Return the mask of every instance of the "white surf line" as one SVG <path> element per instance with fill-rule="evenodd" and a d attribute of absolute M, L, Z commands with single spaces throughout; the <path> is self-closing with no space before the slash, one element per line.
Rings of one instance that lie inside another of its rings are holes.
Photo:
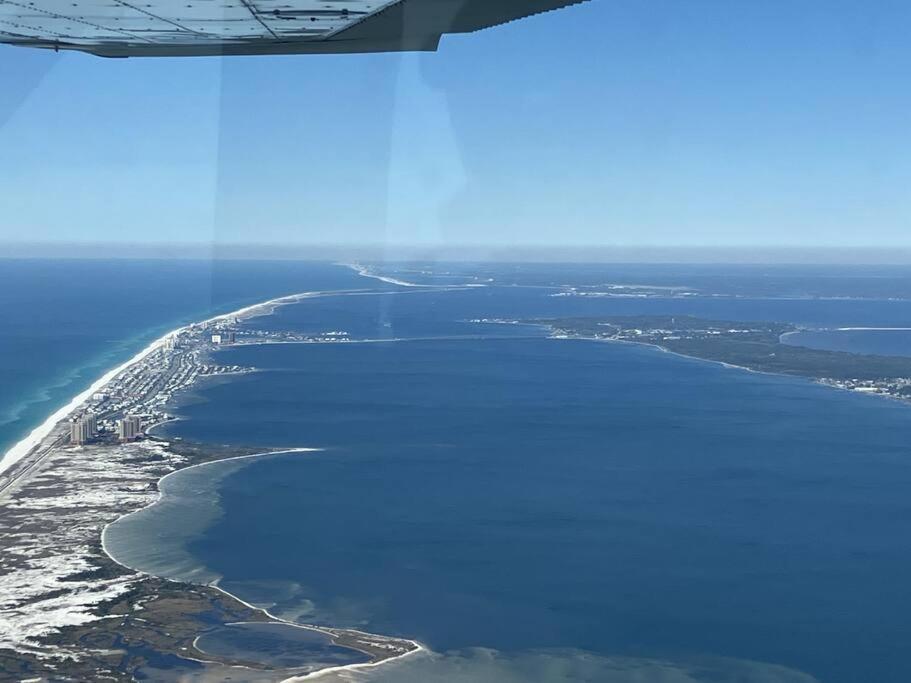
<path fill-rule="evenodd" d="M 80 407 L 89 398 L 122 372 L 145 358 L 162 346 L 166 338 L 171 336 L 172 332 L 153 342 L 126 362 L 106 373 L 68 403 L 50 415 L 44 422 L 34 429 L 24 438 L 10 448 L 0 460 L 0 474 L 20 461 L 26 456 L 47 437 L 58 423 Z"/>
<path fill-rule="evenodd" d="M 45 421 L 35 428 L 24 438 L 9 448 L 0 460 L 0 474 L 14 466 L 33 451 L 53 430 L 58 423 L 77 410 L 95 393 L 99 393 L 104 386 L 128 369 L 164 346 L 168 339 L 193 327 L 210 324 L 232 318 L 248 318 L 266 314 L 278 307 L 308 298 L 313 298 L 328 294 L 319 291 L 292 294 L 243 307 L 232 312 L 217 315 L 204 320 L 179 327 L 159 337 L 127 361 L 107 372 L 62 407 L 51 414 Z"/>
<path fill-rule="evenodd" d="M 367 662 L 329 667 L 303 675 L 297 674 L 281 680 L 280 683 L 296 683 L 301 681 L 312 680 L 334 673 L 356 671 L 374 668 L 385 665 L 424 653 L 429 652 L 429 649 L 414 640 L 409 641 L 416 646 L 415 648 L 399 655 L 378 661 L 374 662 Z"/>
<path fill-rule="evenodd" d="M 353 270 L 361 276 L 378 280 L 390 284 L 407 287 L 420 288 L 431 287 L 436 288 L 447 287 L 445 286 L 415 283 L 402 280 L 393 277 L 376 274 L 367 266 L 356 263 L 340 263 L 336 265 L 344 266 Z"/>
<path fill-rule="evenodd" d="M 170 472 L 159 479 L 157 484 L 158 494 L 155 500 L 148 505 L 123 515 L 103 527 L 101 535 L 101 548 L 105 555 L 113 562 L 133 572 L 147 576 L 155 576 L 148 572 L 128 565 L 117 559 L 109 550 L 107 544 L 107 532 L 109 527 L 125 519 L 162 503 L 165 495 L 161 484 L 168 478 L 192 469 L 212 466 L 231 461 L 297 453 L 324 452 L 324 448 L 298 447 L 289 449 L 237 456 L 199 463 Z M 282 679 L 282 683 L 309 680 L 331 673 L 377 667 L 418 653 L 428 651 L 426 647 L 417 641 L 404 638 L 391 639 L 413 644 L 414 649 L 396 656 L 374 662 L 366 662 L 329 667 L 305 674 L 292 674 L 290 678 Z M 201 584 L 218 591 L 252 610 L 262 613 L 274 622 L 297 628 L 320 633 L 331 638 L 333 634 L 322 627 L 294 622 L 274 615 L 265 608 L 254 605 L 213 583 Z M 192 583 L 184 580 L 156 577 L 171 583 L 192 585 Z M 337 629 L 376 637 L 386 637 L 352 629 Z M 211 663 L 234 668 L 250 668 L 219 662 Z M 182 655 L 177 655 L 183 658 L 203 662 L 209 661 Z M 209 654 L 196 647 L 202 656 Z M 348 646 L 340 646 L 359 651 L 355 648 Z M 199 636 L 193 642 L 194 648 Z"/>

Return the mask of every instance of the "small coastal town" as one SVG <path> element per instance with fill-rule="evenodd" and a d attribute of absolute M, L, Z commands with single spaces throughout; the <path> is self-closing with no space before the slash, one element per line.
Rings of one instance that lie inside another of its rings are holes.
<path fill-rule="evenodd" d="M 212 351 L 234 345 L 278 343 L 335 343 L 351 341 L 345 331 L 330 331 L 315 335 L 284 331 L 240 329 L 236 317 L 215 322 L 189 326 L 168 337 L 162 346 L 141 363 L 123 372 L 102 391 L 93 393 L 82 412 L 74 416 L 70 424 L 70 443 L 80 445 L 92 442 L 128 442 L 141 438 L 146 430 L 171 418 L 164 408 L 175 394 L 203 377 L 248 372 L 253 368 L 210 363 L 208 358 Z"/>
<path fill-rule="evenodd" d="M 48 434 L 0 474 L 0 495 L 20 478 L 27 477 L 53 449 L 69 444 L 79 446 L 91 443 L 111 443 L 133 441 L 143 436 L 145 431 L 170 418 L 164 407 L 175 393 L 203 377 L 229 373 L 248 372 L 249 368 L 213 364 L 208 359 L 211 351 L 235 339 L 236 318 L 221 318 L 181 328 L 150 347 L 140 359 L 129 363 L 102 386 L 93 391 L 58 423 L 49 425 Z"/>
<path fill-rule="evenodd" d="M 164 407 L 176 392 L 190 385 L 202 377 L 221 374 L 246 372 L 252 369 L 239 366 L 211 364 L 206 359 L 210 350 L 235 343 L 236 333 L 226 322 L 210 326 L 190 326 L 168 338 L 161 348 L 148 356 L 146 361 L 128 369 L 107 385 L 103 391 L 93 393 L 83 412 L 73 417 L 70 426 L 70 443 L 80 445 L 95 441 L 104 442 L 115 439 L 121 442 L 132 441 L 142 436 L 145 429 L 169 419 Z"/>

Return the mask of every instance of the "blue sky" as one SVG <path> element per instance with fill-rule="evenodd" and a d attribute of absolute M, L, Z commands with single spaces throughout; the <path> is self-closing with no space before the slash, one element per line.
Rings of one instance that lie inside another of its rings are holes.
<path fill-rule="evenodd" d="M 0 241 L 242 242 L 457 245 L 692 245 L 911 246 L 911 6 L 906 2 L 638 0 L 592 0 L 587 4 L 470 35 L 445 37 L 437 54 L 111 60 L 0 46 Z"/>

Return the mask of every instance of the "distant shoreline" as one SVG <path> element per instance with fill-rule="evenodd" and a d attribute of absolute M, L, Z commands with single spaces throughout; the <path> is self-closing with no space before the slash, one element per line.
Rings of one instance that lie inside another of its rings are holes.
<path fill-rule="evenodd" d="M 805 352 L 831 354 L 835 357 L 870 359 L 898 363 L 908 372 L 894 376 L 883 376 L 875 380 L 851 379 L 841 379 L 834 376 L 811 374 L 805 371 L 799 372 L 767 367 L 756 367 L 713 357 L 709 350 L 703 355 L 688 353 L 664 344 L 660 340 L 630 336 L 617 337 L 593 335 L 560 327 L 557 321 L 540 321 L 542 325 L 550 330 L 550 338 L 559 340 L 576 339 L 596 342 L 628 344 L 651 348 L 683 358 L 720 365 L 725 368 L 772 376 L 793 378 L 811 382 L 824 387 L 897 401 L 907 405 L 911 400 L 906 390 L 906 386 L 911 386 L 911 357 L 901 356 L 880 356 L 873 354 L 856 354 L 840 351 L 831 351 L 789 344 L 781 340 L 785 337 L 805 331 L 807 329 L 794 329 L 778 335 L 778 345 Z M 656 330 L 644 330 L 653 336 Z M 672 335 L 670 339 L 679 339 Z M 705 320 L 706 324 L 714 322 Z"/>

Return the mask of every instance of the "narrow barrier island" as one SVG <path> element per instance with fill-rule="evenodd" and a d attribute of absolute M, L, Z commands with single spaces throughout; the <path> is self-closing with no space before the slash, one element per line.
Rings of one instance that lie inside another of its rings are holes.
<path fill-rule="evenodd" d="M 159 338 L 127 362 L 110 371 L 49 418 L 0 458 L 0 528 L 3 532 L 0 559 L 0 680 L 129 681 L 176 668 L 214 680 L 280 681 L 381 664 L 423 650 L 415 641 L 326 626 L 288 623 L 214 586 L 164 580 L 124 566 L 108 555 L 102 541 L 104 527 L 123 516 L 153 504 L 159 499 L 158 481 L 177 470 L 212 461 L 259 454 L 255 449 L 166 442 L 146 434 L 154 426 L 173 418 L 166 412 L 172 398 L 204 377 L 255 370 L 213 363 L 213 352 L 226 344 L 273 343 L 340 343 L 348 341 L 346 333 L 335 331 L 317 337 L 286 338 L 240 326 L 247 319 L 271 313 L 276 307 L 327 293 L 311 292 L 266 301 L 180 328 Z M 241 628 L 261 630 L 270 623 L 270 635 L 299 645 L 304 655 L 292 664 L 249 655 L 239 655 L 223 645 Z"/>

